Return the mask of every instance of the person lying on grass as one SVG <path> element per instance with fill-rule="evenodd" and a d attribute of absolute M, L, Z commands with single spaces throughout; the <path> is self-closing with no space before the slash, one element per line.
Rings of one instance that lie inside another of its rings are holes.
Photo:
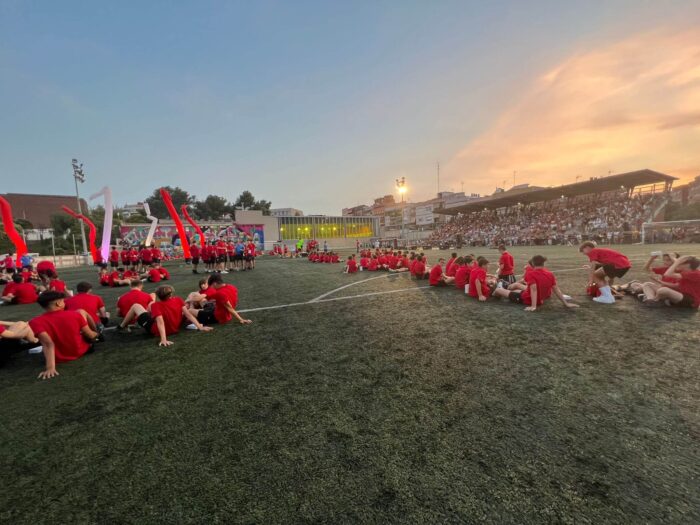
<path fill-rule="evenodd" d="M 188 307 L 189 308 L 198 310 L 204 308 L 207 302 L 214 301 L 214 295 L 216 294 L 216 290 L 208 285 L 208 279 L 200 279 L 198 285 L 198 290 L 189 294 L 185 301 Z"/>
<path fill-rule="evenodd" d="M 199 322 L 203 324 L 225 324 L 229 322 L 234 318 L 241 324 L 252 324 L 251 320 L 243 318 L 235 309 L 237 305 L 238 292 L 236 288 L 229 284 L 225 284 L 221 275 L 217 273 L 210 276 L 208 282 L 209 287 L 215 289 L 216 293 L 213 297 L 213 302 L 208 302 L 205 307 L 199 310 L 194 309 L 189 311 L 192 315 L 196 315 Z"/>
<path fill-rule="evenodd" d="M 40 294 L 37 302 L 45 310 L 43 314 L 30 320 L 29 324 L 31 329 L 41 344 L 46 364 L 45 370 L 39 374 L 38 379 L 49 379 L 59 375 L 56 369 L 56 364 L 75 360 L 94 350 L 94 345 L 99 339 L 99 335 L 95 329 L 95 324 L 89 314 L 83 310 L 69 311 L 65 309 L 65 296 L 62 292 L 46 291 Z"/>
<path fill-rule="evenodd" d="M 600 293 L 600 297 L 593 297 L 594 301 L 601 304 L 615 304 L 615 298 L 611 288 L 616 278 L 621 278 L 631 269 L 631 264 L 628 258 L 621 253 L 612 249 L 602 248 L 597 248 L 595 243 L 591 241 L 586 241 L 580 245 L 579 251 L 588 257 L 590 262 L 594 265 L 585 265 L 584 268 L 590 269 L 589 279 L 589 283 L 594 284 Z"/>
<path fill-rule="evenodd" d="M 513 303 L 526 305 L 525 311 L 536 311 L 538 307 L 543 305 L 546 300 L 554 293 L 567 308 L 578 308 L 578 305 L 568 301 L 566 296 L 563 294 L 558 286 L 555 276 L 545 267 L 546 257 L 539 255 L 535 255 L 531 260 L 532 268 L 525 274 L 525 284 L 517 283 L 512 284 L 506 289 L 500 286 L 494 290 L 493 295 L 496 297 L 509 299 Z"/>
<path fill-rule="evenodd" d="M 211 327 L 203 326 L 190 312 L 182 298 L 173 295 L 174 291 L 173 286 L 163 285 L 157 288 L 155 293 L 158 301 L 150 303 L 148 310 L 138 303 L 134 304 L 117 328 L 121 330 L 128 327 L 134 319 L 148 334 L 159 337 L 158 346 L 170 346 L 174 343 L 166 337 L 179 332 L 186 319 L 189 323 L 188 328 L 204 331 L 212 331 Z"/>
<path fill-rule="evenodd" d="M 23 321 L 0 321 L 0 367 L 4 366 L 9 360 L 13 354 L 18 353 L 26 349 L 36 346 L 38 340 L 34 334 L 29 324 Z"/>
<path fill-rule="evenodd" d="M 669 278 L 676 279 L 678 282 L 665 282 L 663 286 L 656 290 L 649 288 L 645 288 L 645 303 L 659 302 L 663 301 L 668 306 L 699 309 L 700 305 L 700 259 L 692 256 L 684 256 L 675 260 L 671 266 L 664 272 L 664 277 Z"/>
<path fill-rule="evenodd" d="M 437 264 L 432 267 L 429 273 L 429 286 L 443 286 L 454 283 L 454 277 L 449 277 L 444 274 L 442 265 L 446 262 L 444 258 L 440 258 Z"/>

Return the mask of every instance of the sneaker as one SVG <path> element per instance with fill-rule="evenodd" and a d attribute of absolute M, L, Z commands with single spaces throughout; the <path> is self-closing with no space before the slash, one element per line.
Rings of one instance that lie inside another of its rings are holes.
<path fill-rule="evenodd" d="M 604 296 L 601 296 L 593 298 L 593 301 L 598 303 L 601 304 L 614 304 L 615 302 L 615 298 L 611 296 L 608 297 Z"/>
<path fill-rule="evenodd" d="M 29 354 L 39 354 L 43 352 L 42 346 L 37 346 L 35 347 L 29 348 L 28 351 Z"/>
<path fill-rule="evenodd" d="M 192 322 L 190 325 L 189 323 L 186 327 L 187 330 L 198 330 L 198 328 Z"/>
<path fill-rule="evenodd" d="M 504 288 L 503 283 L 504 282 L 499 280 L 496 285 L 496 289 L 500 289 Z"/>
<path fill-rule="evenodd" d="M 645 294 L 642 293 L 637 295 L 636 298 L 638 301 L 643 302 L 647 299 L 646 298 Z"/>
<path fill-rule="evenodd" d="M 225 270 L 223 270 L 219 273 L 224 274 L 228 274 L 229 272 Z"/>
<path fill-rule="evenodd" d="M 565 294 L 563 294 L 563 296 L 564 300 L 569 301 L 573 300 L 572 299 L 572 296 Z"/>

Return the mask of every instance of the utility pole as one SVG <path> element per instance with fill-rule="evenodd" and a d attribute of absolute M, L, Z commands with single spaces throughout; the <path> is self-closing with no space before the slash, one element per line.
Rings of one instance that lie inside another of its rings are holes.
<path fill-rule="evenodd" d="M 78 213 L 82 214 L 81 200 L 79 195 L 79 191 L 78 182 L 84 183 L 85 177 L 82 167 L 84 165 L 78 163 L 77 159 L 72 159 L 73 174 L 75 182 L 76 197 L 77 201 Z M 85 233 L 85 227 L 83 221 L 79 221 L 81 229 L 82 243 L 83 249 L 83 253 L 87 253 L 87 245 Z"/>
<path fill-rule="evenodd" d="M 517 171 L 513 171 L 513 188 L 516 184 L 516 175 Z"/>
<path fill-rule="evenodd" d="M 464 192 L 464 183 L 465 182 L 461 181 L 461 190 L 463 194 Z"/>

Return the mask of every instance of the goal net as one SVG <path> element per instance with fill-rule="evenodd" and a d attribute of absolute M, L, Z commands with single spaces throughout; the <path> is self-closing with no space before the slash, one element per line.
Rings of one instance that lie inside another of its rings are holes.
<path fill-rule="evenodd" d="M 684 220 L 660 222 L 651 222 L 642 224 L 641 237 L 641 243 L 648 244 L 682 242 L 700 242 L 700 219 L 694 219 L 692 220 Z"/>

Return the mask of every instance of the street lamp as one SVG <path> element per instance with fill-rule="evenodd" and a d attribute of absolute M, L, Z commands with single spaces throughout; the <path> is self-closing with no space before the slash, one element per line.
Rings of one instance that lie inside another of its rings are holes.
<path fill-rule="evenodd" d="M 77 159 L 72 159 L 73 177 L 74 175 L 77 204 L 79 214 L 82 214 L 82 210 L 81 201 L 79 194 L 78 182 L 83 183 L 85 182 L 85 175 L 83 171 L 82 164 L 78 164 Z M 83 253 L 87 253 L 87 245 L 86 240 L 84 222 L 79 220 L 80 223 L 82 239 Z"/>
<path fill-rule="evenodd" d="M 401 179 L 396 179 L 396 186 L 400 195 L 401 195 L 401 201 L 403 204 L 404 200 L 404 195 L 407 191 L 405 177 L 401 177 Z"/>

